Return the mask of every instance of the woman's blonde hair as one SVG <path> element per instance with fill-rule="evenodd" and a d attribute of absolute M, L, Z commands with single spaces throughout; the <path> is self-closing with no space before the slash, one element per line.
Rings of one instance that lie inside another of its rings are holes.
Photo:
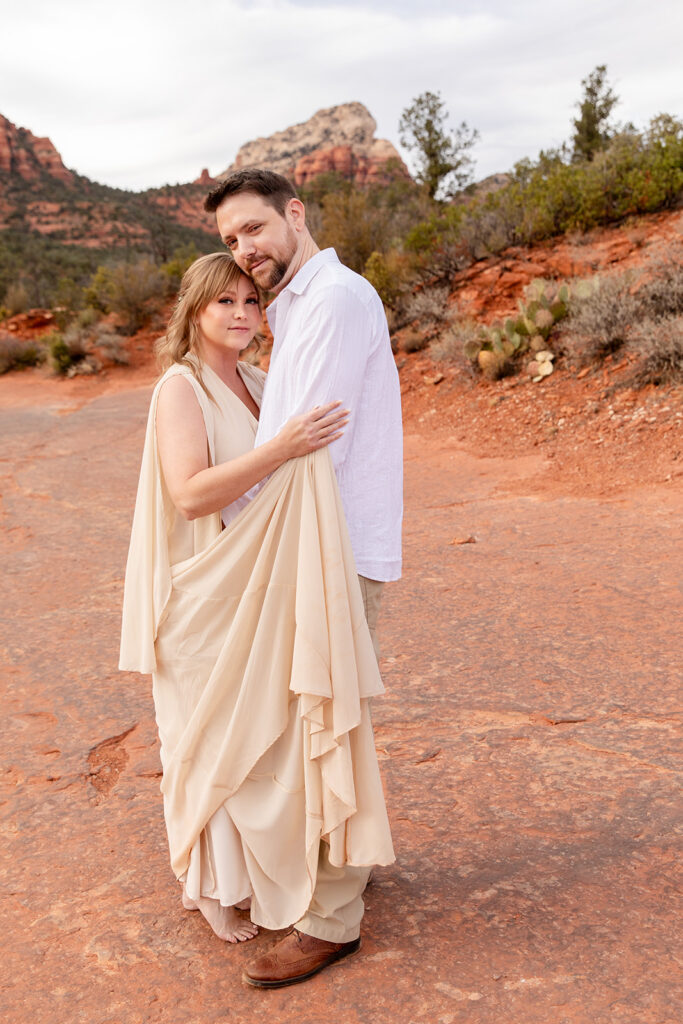
<path fill-rule="evenodd" d="M 175 363 L 187 366 L 207 391 L 201 377 L 200 334 L 197 317 L 210 302 L 229 289 L 235 288 L 243 272 L 236 264 L 231 254 L 224 252 L 216 252 L 199 258 L 192 263 L 183 276 L 175 305 L 168 323 L 166 334 L 158 339 L 155 350 L 159 366 L 162 372 Z M 259 307 L 262 308 L 262 295 L 254 284 L 259 300 Z"/>

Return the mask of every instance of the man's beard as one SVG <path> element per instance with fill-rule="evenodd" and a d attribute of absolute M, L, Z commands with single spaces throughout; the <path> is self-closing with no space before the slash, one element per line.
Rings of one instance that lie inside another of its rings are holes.
<path fill-rule="evenodd" d="M 252 273 L 253 278 L 259 286 L 266 291 L 274 289 L 282 281 L 286 274 L 289 267 L 289 262 L 273 258 L 269 258 L 271 265 L 263 268 L 263 275 L 257 271 L 258 276 Z"/>
<path fill-rule="evenodd" d="M 285 252 L 277 255 L 265 255 L 269 265 L 264 265 L 262 272 L 258 270 L 254 273 L 249 267 L 248 271 L 261 288 L 267 291 L 272 290 L 280 284 L 286 275 L 297 251 L 297 239 L 291 228 L 287 238 L 288 247 Z M 257 256 L 256 261 L 261 258 Z"/>

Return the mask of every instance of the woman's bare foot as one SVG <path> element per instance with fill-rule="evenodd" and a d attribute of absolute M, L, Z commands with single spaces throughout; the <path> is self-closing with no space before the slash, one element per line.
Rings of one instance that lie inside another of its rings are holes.
<path fill-rule="evenodd" d="M 182 895 L 182 902 L 183 908 L 189 911 L 195 911 L 200 910 L 198 906 L 186 893 L 186 892 L 183 886 Z"/>
<path fill-rule="evenodd" d="M 250 898 L 241 901 L 234 907 L 222 906 L 218 900 L 204 897 L 200 897 L 195 901 L 188 897 L 183 887 L 182 898 L 182 906 L 189 911 L 199 910 L 207 921 L 214 932 L 219 938 L 232 943 L 247 941 L 255 937 L 258 933 L 258 927 L 250 921 L 243 918 L 237 911 L 249 909 L 251 902 Z"/>

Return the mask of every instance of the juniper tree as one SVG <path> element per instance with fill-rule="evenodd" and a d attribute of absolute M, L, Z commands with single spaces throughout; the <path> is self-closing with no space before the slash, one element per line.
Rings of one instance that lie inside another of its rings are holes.
<path fill-rule="evenodd" d="M 425 189 L 430 197 L 448 198 L 468 184 L 472 177 L 473 161 L 469 152 L 480 135 L 476 130 L 471 130 L 464 121 L 454 130 L 448 127 L 446 106 L 439 93 L 426 91 L 413 100 L 412 104 L 404 110 L 399 123 L 400 140 L 402 145 L 415 154 L 417 162 L 416 179 Z"/>
<path fill-rule="evenodd" d="M 607 82 L 607 65 L 599 65 L 581 82 L 584 92 L 582 100 L 578 101 L 579 116 L 573 120 L 574 132 L 572 139 L 573 150 L 572 159 L 576 162 L 592 159 L 596 152 L 603 149 L 614 133 L 614 129 L 609 123 L 609 117 L 619 100 Z"/>

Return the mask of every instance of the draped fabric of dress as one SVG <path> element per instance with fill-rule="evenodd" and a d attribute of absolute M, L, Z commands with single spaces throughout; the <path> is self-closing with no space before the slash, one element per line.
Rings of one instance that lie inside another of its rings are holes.
<path fill-rule="evenodd" d="M 329 842 L 332 864 L 388 864 L 394 858 L 369 715 L 369 698 L 384 692 L 367 625 L 334 472 L 328 449 L 285 463 L 222 531 L 217 515 L 193 530 L 193 552 L 174 562 L 161 534 L 168 536 L 171 511 L 158 461 L 154 424 L 158 387 L 152 399 L 126 579 L 120 668 L 152 673 L 163 770 L 162 789 L 172 868 L 191 894 L 220 873 L 227 878 L 230 903 L 252 894 L 252 920 L 268 928 L 287 927 L 306 912 L 315 885 L 320 839 Z M 216 412 L 193 377 L 206 423 L 212 460 Z M 219 390 L 212 378 L 207 381 L 218 406 L 227 403 L 239 415 L 240 400 Z M 221 864 L 216 863 L 216 844 L 221 848 Z"/>

